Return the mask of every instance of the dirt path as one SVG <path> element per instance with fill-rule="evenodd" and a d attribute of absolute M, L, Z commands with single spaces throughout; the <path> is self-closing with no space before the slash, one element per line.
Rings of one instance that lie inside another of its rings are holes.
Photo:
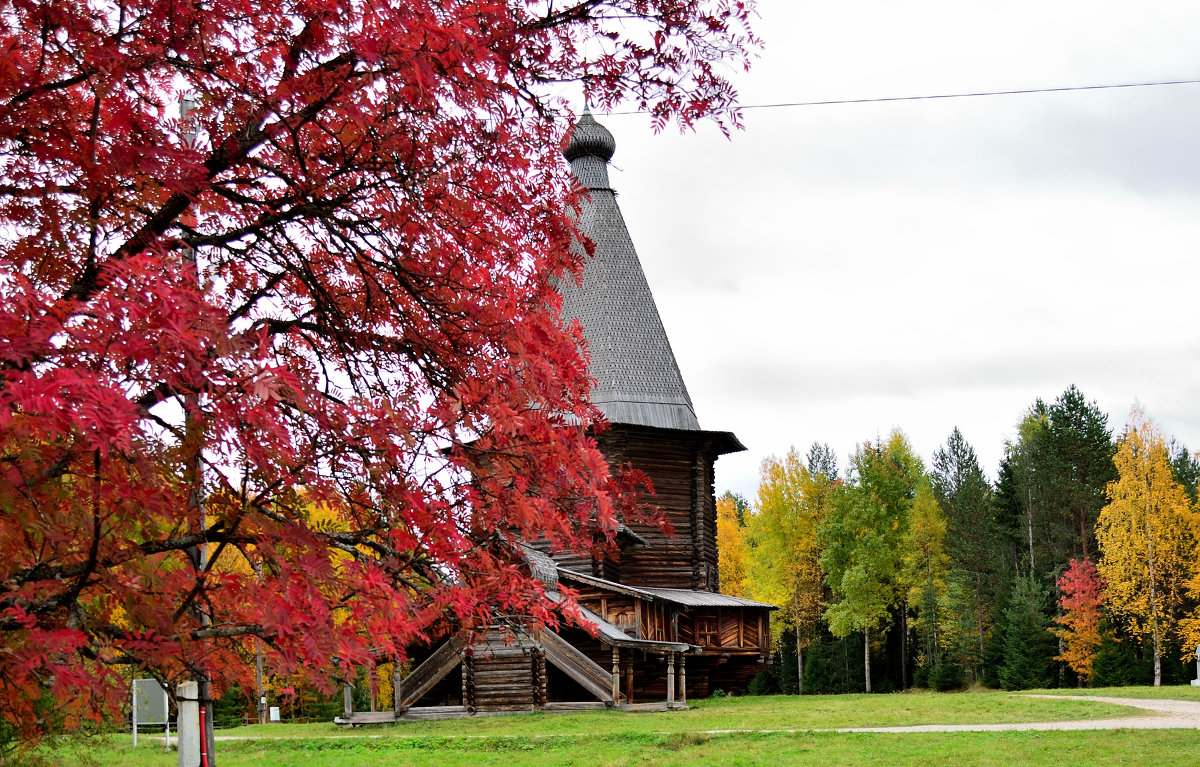
<path fill-rule="evenodd" d="M 1080 730 L 1139 729 L 1200 729 L 1200 702 L 1175 700 L 1123 698 L 1099 696 L 1067 696 L 1039 695 L 1033 697 L 1054 698 L 1064 698 L 1122 705 L 1137 708 L 1147 713 L 1141 715 L 1119 718 L 1067 721 L 1019 723 L 944 725 L 937 724 L 889 727 L 838 728 L 837 732 L 878 732 L 893 733 L 916 732 L 960 732 Z"/>

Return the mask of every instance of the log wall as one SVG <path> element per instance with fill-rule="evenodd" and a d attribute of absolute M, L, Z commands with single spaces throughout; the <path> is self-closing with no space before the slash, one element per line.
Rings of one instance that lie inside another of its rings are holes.
<path fill-rule="evenodd" d="M 497 711 L 528 710 L 540 707 L 546 700 L 544 659 L 537 644 L 529 638 L 522 638 L 506 644 L 500 634 L 491 634 L 486 641 L 477 643 L 471 647 L 464 660 L 464 705 L 479 711 Z"/>
<path fill-rule="evenodd" d="M 655 587 L 717 590 L 716 516 L 713 483 L 713 465 L 716 455 L 705 432 L 676 432 L 614 424 L 597 442 L 613 467 L 630 464 L 647 474 L 655 493 L 646 499 L 647 504 L 658 508 L 673 528 L 673 535 L 666 535 L 653 526 L 631 522 L 629 526 L 648 542 L 646 546 L 628 545 L 621 551 L 620 574 L 622 583 Z"/>

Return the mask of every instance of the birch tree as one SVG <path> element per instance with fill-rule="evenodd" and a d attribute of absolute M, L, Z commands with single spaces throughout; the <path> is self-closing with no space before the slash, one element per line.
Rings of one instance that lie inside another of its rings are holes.
<path fill-rule="evenodd" d="M 1098 570 L 1107 583 L 1106 600 L 1110 609 L 1125 621 L 1133 632 L 1150 638 L 1153 654 L 1154 686 L 1161 686 L 1161 659 L 1163 644 L 1177 627 L 1187 578 L 1195 567 L 1196 540 L 1188 499 L 1182 487 L 1173 478 L 1167 444 L 1159 430 L 1139 406 L 1134 408 L 1115 455 L 1117 479 L 1107 485 L 1108 503 L 1101 512 L 1096 536 L 1101 553 Z"/>
<path fill-rule="evenodd" d="M 901 544 L 907 531 L 907 516 L 925 469 L 901 431 L 895 430 L 887 441 L 861 445 L 852 458 L 846 483 L 833 494 L 829 515 L 818 528 L 817 541 L 822 550 L 820 562 L 834 598 L 825 613 L 825 619 L 834 636 L 843 637 L 856 632 L 864 633 L 864 667 L 866 692 L 871 692 L 870 651 L 872 634 L 886 632 L 891 612 L 902 597 L 902 581 L 900 577 Z"/>
<path fill-rule="evenodd" d="M 798 689 L 803 693 L 804 651 L 812 643 L 824 606 L 825 593 L 816 530 L 826 516 L 831 490 L 837 477 L 825 474 L 831 465 L 821 464 L 816 472 L 810 471 L 793 447 L 783 459 L 771 457 L 763 462 L 755 513 L 749 518 L 748 533 L 753 544 L 748 557 L 747 575 L 752 596 L 783 606 L 785 616 L 796 632 Z"/>

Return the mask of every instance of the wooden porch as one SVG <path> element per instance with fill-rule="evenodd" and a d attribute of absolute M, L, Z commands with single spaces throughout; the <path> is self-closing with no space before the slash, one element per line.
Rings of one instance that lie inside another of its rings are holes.
<path fill-rule="evenodd" d="M 335 724 L 353 726 L 415 720 L 442 719 L 538 711 L 576 711 L 611 707 L 629 711 L 663 711 L 686 707 L 686 664 L 683 653 L 690 648 L 686 645 L 632 640 L 622 634 L 608 638 L 611 655 L 611 670 L 602 666 L 586 653 L 549 629 L 519 639 L 494 632 L 469 645 L 459 636 L 449 637 L 406 676 L 394 678 L 395 707 L 384 711 L 353 711 L 353 686 L 345 686 L 343 715 L 334 719 Z M 633 701 L 634 656 L 657 652 L 665 657 L 665 678 L 655 687 L 666 693 L 664 701 Z M 456 685 L 455 700 L 448 700 L 450 684 Z"/>

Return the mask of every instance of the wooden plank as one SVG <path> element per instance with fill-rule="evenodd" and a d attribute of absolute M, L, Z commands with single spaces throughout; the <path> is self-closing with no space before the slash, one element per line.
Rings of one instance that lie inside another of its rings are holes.
<path fill-rule="evenodd" d="M 667 711 L 668 709 L 666 702 L 659 702 L 656 703 L 619 704 L 618 709 L 625 711 Z"/>
<path fill-rule="evenodd" d="M 480 668 L 507 668 L 528 667 L 530 660 L 530 655 L 526 653 L 519 653 L 498 658 L 490 658 L 476 653 L 472 655 L 476 666 Z"/>
<path fill-rule="evenodd" d="M 409 709 L 396 719 L 401 720 L 427 720 L 468 717 L 471 713 L 467 707 L 461 706 L 429 706 Z"/>
<path fill-rule="evenodd" d="M 543 708 L 548 711 L 565 711 L 588 710 L 602 709 L 607 708 L 607 703 L 599 701 L 587 701 L 585 702 L 549 702 L 545 704 Z"/>
<path fill-rule="evenodd" d="M 459 653 L 465 644 L 457 636 L 449 638 L 419 666 L 402 680 L 403 694 L 397 694 L 398 711 L 402 711 L 415 703 L 460 663 Z"/>
<path fill-rule="evenodd" d="M 522 661 L 489 662 L 475 656 L 475 670 L 477 674 L 485 673 L 515 672 L 529 669 L 531 660 L 528 656 L 524 657 Z"/>
<path fill-rule="evenodd" d="M 474 657 L 477 664 L 484 664 L 501 661 L 523 659 L 527 664 L 529 656 L 529 651 L 522 648 L 491 648 L 475 646 Z"/>
<path fill-rule="evenodd" d="M 348 716 L 340 717 L 335 717 L 334 724 L 354 726 L 364 724 L 392 723 L 396 721 L 396 716 L 394 711 L 378 711 L 376 712 L 354 712 Z"/>

